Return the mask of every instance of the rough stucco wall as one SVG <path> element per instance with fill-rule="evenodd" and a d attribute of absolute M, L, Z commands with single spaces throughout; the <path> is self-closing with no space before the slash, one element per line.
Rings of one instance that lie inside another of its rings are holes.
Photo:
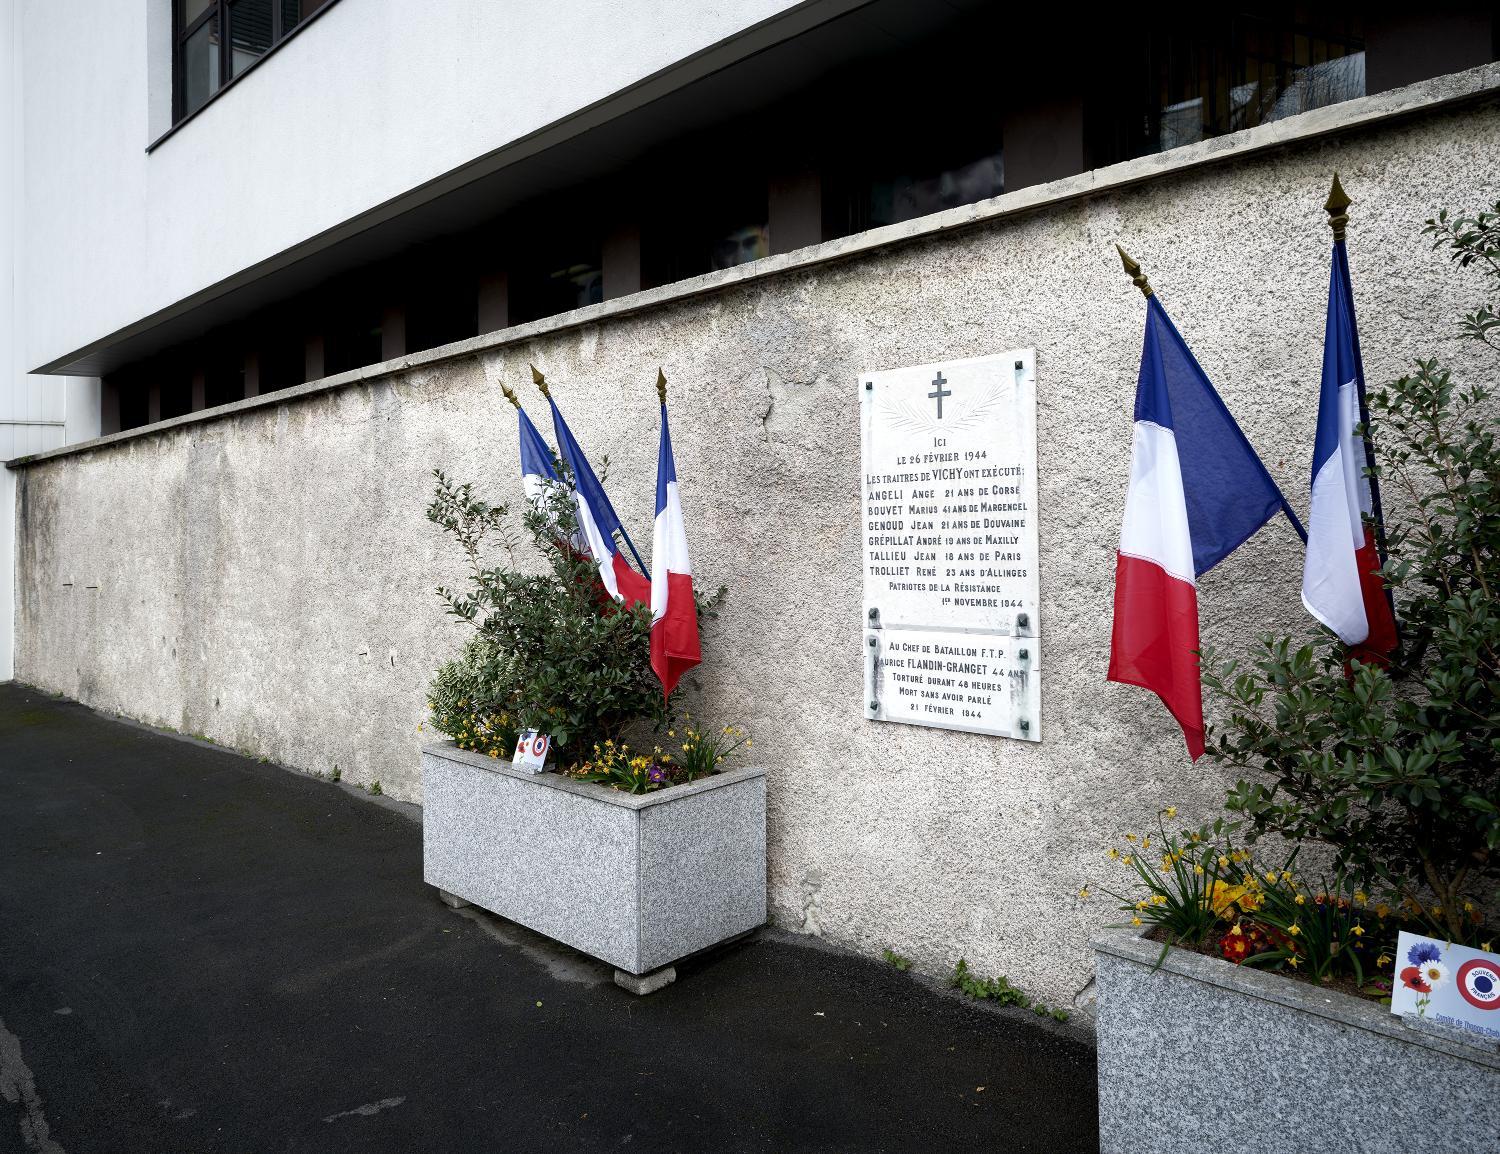
<path fill-rule="evenodd" d="M 1391 378 L 1420 353 L 1470 363 L 1450 333 L 1478 283 L 1450 272 L 1417 230 L 1439 205 L 1472 209 L 1500 198 L 1500 111 L 1493 106 L 1371 128 L 787 275 L 327 393 L 27 467 L 19 498 L 18 677 L 98 706 L 197 733 L 309 771 L 329 771 L 416 800 L 424 680 L 464 635 L 442 616 L 431 587 L 460 576 L 459 558 L 423 517 L 431 467 L 478 479 L 500 500 L 518 495 L 514 419 L 495 382 L 524 383 L 528 359 L 542 365 L 584 446 L 611 459 L 612 496 L 638 541 L 650 537 L 656 445 L 653 373 L 660 362 L 672 380 L 674 439 L 696 571 L 705 586 L 729 585 L 725 614 L 705 645 L 702 714 L 749 726 L 769 775 L 770 888 L 776 920 L 873 953 L 889 946 L 938 971 L 963 954 L 979 972 L 1003 972 L 1049 999 L 1070 1000 L 1090 981 L 1087 937 L 1111 912 L 1072 898 L 1081 881 L 1104 879 L 1104 848 L 1172 802 L 1193 822 L 1216 812 L 1225 782 L 1211 765 L 1190 766 L 1170 715 L 1145 691 L 1105 683 L 1114 563 L 1144 309 L 1111 248 L 1119 239 L 1141 260 L 1168 308 L 1294 504 L 1305 509 L 1328 274 L 1328 232 L 1319 209 L 1334 167 L 1354 197 L 1351 255 L 1370 380 Z M 1041 745 L 863 721 L 860 640 L 861 521 L 856 376 L 861 370 L 987 354 L 1026 345 L 1038 350 L 1043 733 Z M 1301 551 L 1288 525 L 1276 521 L 1207 577 L 1199 591 L 1205 641 L 1230 645 L 1264 629 L 1309 630 L 1298 600 Z"/>

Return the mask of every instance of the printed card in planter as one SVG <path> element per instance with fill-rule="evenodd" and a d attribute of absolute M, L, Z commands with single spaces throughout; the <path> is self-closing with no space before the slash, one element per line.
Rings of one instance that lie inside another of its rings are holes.
<path fill-rule="evenodd" d="M 1446 1025 L 1500 1039 L 1500 954 L 1463 947 L 1404 931 L 1399 935 L 1391 1004 L 1394 1014 L 1415 1014 Z"/>
<path fill-rule="evenodd" d="M 532 728 L 523 732 L 518 739 L 516 750 L 513 756 L 513 767 L 537 774 L 543 772 L 550 745 L 549 735 L 539 733 Z"/>

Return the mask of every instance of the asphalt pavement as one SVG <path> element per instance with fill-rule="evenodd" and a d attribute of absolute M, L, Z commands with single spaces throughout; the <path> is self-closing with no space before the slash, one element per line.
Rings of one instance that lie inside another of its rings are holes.
<path fill-rule="evenodd" d="M 1081 1030 L 970 1002 L 887 965 L 770 930 L 683 964 L 676 984 L 642 999 L 613 986 L 611 968 L 478 910 L 449 911 L 421 879 L 421 830 L 414 811 L 235 753 L 109 718 L 17 683 L 0 684 L 0 1151 L 90 1152 L 461 1151 L 1089 1151 L 1097 1149 L 1094 1053 Z"/>

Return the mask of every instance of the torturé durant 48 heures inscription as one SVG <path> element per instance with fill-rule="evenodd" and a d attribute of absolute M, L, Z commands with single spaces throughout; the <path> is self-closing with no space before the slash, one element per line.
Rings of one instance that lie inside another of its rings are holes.
<path fill-rule="evenodd" d="M 868 373 L 858 379 L 862 410 L 865 710 L 866 717 L 1032 740 L 1040 739 L 1035 363 L 1032 349 L 999 355 Z"/>

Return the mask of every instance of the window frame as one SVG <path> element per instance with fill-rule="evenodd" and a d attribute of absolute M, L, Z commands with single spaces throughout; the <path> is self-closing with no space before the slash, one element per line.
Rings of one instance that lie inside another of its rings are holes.
<path fill-rule="evenodd" d="M 172 0 L 171 70 L 172 80 L 172 125 L 145 149 L 149 153 L 180 128 L 202 112 L 224 93 L 339 1 L 323 0 L 288 30 L 284 27 L 282 0 L 271 0 L 271 39 L 268 49 L 236 74 L 231 73 L 233 58 L 231 0 L 208 0 L 207 8 L 190 22 L 182 20 L 186 0 Z M 218 85 L 197 108 L 188 111 L 185 107 L 185 47 L 189 38 L 206 25 L 213 25 L 217 38 L 216 52 L 220 80 Z"/>

